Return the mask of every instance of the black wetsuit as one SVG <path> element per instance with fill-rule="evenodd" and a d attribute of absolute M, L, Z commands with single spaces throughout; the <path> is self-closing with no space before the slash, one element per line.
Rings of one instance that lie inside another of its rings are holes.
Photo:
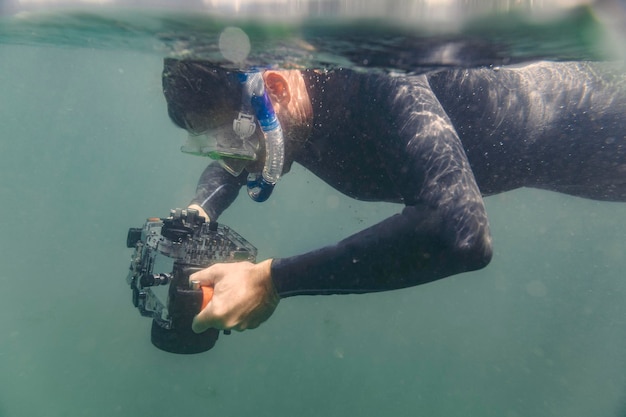
<path fill-rule="evenodd" d="M 272 276 L 281 297 L 303 294 L 361 293 L 408 287 L 485 266 L 492 254 L 490 233 L 481 194 L 493 194 L 524 186 L 543 188 L 596 199 L 626 201 L 626 79 L 618 69 L 602 64 L 571 63 L 567 64 L 539 63 L 520 68 L 453 70 L 412 77 L 354 73 L 348 70 L 337 70 L 325 73 L 306 71 L 304 75 L 313 106 L 313 129 L 308 141 L 298 146 L 288 145 L 286 166 L 296 161 L 344 194 L 360 200 L 397 202 L 406 205 L 402 212 L 339 242 L 298 256 L 273 259 Z M 216 164 L 211 164 L 202 175 L 193 203 L 201 205 L 213 220 L 234 201 L 245 181 L 246 172 L 236 179 Z"/>

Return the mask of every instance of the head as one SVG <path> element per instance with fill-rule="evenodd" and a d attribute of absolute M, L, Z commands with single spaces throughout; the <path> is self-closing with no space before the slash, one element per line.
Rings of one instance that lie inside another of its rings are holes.
<path fill-rule="evenodd" d="M 204 61 L 166 59 L 164 63 L 163 78 L 163 89 L 168 107 L 168 114 L 175 124 L 193 134 L 200 134 L 210 130 L 232 125 L 233 121 L 241 110 L 243 88 L 236 71 L 228 70 Z M 300 71 L 294 70 L 275 71 L 269 70 L 262 73 L 265 87 L 275 112 L 282 126 L 286 140 L 303 141 L 303 135 L 308 135 L 308 129 L 312 116 L 311 104 L 303 78 Z M 260 134 L 258 128 L 256 134 Z"/>
<path fill-rule="evenodd" d="M 289 147 L 288 143 L 297 143 L 307 137 L 312 113 L 311 105 L 303 78 L 299 71 L 233 72 L 202 61 L 182 61 L 166 59 L 163 74 L 163 89 L 167 101 L 170 118 L 179 126 L 191 133 L 188 142 L 181 148 L 184 152 L 207 156 L 218 160 L 222 167 L 233 175 L 239 176 L 244 170 L 248 171 L 248 193 L 253 200 L 261 202 L 269 198 L 276 182 L 285 171 L 285 149 Z"/>

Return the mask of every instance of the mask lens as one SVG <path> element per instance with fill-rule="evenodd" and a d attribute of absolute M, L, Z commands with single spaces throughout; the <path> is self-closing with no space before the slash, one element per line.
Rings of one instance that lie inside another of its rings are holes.
<path fill-rule="evenodd" d="M 206 134 L 189 134 L 187 140 L 183 146 L 181 147 L 181 151 L 185 153 L 201 156 L 210 156 L 207 150 L 216 148 L 216 143 L 215 139 L 212 135 Z"/>
<path fill-rule="evenodd" d="M 228 157 L 224 157 L 218 160 L 219 164 L 229 173 L 234 176 L 239 176 L 250 162 L 249 160 L 229 158 Z"/>
<path fill-rule="evenodd" d="M 200 135 L 192 134 L 189 135 L 187 141 L 181 148 L 182 152 L 196 155 L 209 157 L 219 161 L 222 166 L 230 173 L 236 176 L 240 174 L 248 163 L 257 159 L 257 152 L 259 148 L 259 142 L 258 137 L 252 135 L 242 139 L 230 126 L 208 131 Z M 246 126 L 245 119 L 242 124 L 245 131 L 254 133 L 254 123 L 252 128 Z"/>
<path fill-rule="evenodd" d="M 223 156 L 240 159 L 252 160 L 256 159 L 256 152 L 258 148 L 258 141 L 253 141 L 249 138 L 243 139 L 230 129 L 226 129 L 218 132 L 217 131 L 215 152 Z"/>

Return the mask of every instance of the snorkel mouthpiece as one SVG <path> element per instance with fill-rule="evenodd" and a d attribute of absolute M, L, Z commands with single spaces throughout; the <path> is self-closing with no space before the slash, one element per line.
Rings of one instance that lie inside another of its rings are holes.
<path fill-rule="evenodd" d="M 252 174 L 248 177 L 247 186 L 248 190 L 248 194 L 254 201 L 259 202 L 263 202 L 267 200 L 270 196 L 274 188 L 275 183 L 271 183 L 267 182 L 261 174 Z"/>
<path fill-rule="evenodd" d="M 247 186 L 249 195 L 254 201 L 261 202 L 266 201 L 270 196 L 276 183 L 282 174 L 284 162 L 284 141 L 282 129 L 265 88 L 261 71 L 243 74 L 240 79 L 243 84 L 242 105 L 242 113 L 247 108 L 251 108 L 259 123 L 265 139 L 266 156 L 263 170 L 261 174 L 251 174 L 248 179 Z"/>

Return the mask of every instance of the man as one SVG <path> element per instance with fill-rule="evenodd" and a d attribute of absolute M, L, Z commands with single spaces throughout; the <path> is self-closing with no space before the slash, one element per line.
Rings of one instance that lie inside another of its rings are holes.
<path fill-rule="evenodd" d="M 254 123 L 246 115 L 254 89 L 244 75 L 238 75 L 203 62 L 167 59 L 162 76 L 170 119 L 193 134 L 186 151 L 203 154 L 195 140 L 204 134 L 224 143 L 247 143 L 247 152 L 224 153 L 202 173 L 191 207 L 213 221 L 233 202 L 250 173 L 267 170 L 267 159 L 284 145 L 279 174 L 286 173 L 296 161 L 344 194 L 360 200 L 403 203 L 403 211 L 336 244 L 290 258 L 266 260 L 255 265 L 248 263 L 217 264 L 189 277 L 215 289 L 213 299 L 195 319 L 192 327 L 197 333 L 209 328 L 242 330 L 257 327 L 272 314 L 280 298 L 305 294 L 365 293 L 410 287 L 486 266 L 492 257 L 491 237 L 482 197 L 524 186 L 541 188 L 599 200 L 626 201 L 626 77 L 617 65 L 584 63 L 538 63 L 512 68 L 446 70 L 418 76 L 355 73 L 349 70 L 317 71 L 264 71 L 262 82 L 270 102 Z M 270 122 L 274 110 L 282 128 L 280 140 L 268 138 L 280 129 Z"/>

